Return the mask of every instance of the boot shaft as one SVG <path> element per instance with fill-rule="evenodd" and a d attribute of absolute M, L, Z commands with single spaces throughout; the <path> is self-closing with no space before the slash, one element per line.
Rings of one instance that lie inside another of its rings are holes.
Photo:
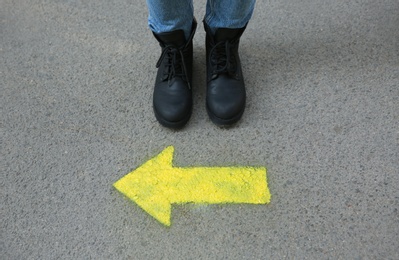
<path fill-rule="evenodd" d="M 159 43 L 162 49 L 162 52 L 156 66 L 158 70 L 156 82 L 167 81 L 173 80 L 174 77 L 180 77 L 187 81 L 191 88 L 192 76 L 193 50 L 193 45 L 192 41 L 197 25 L 196 21 L 194 19 L 192 26 L 192 30 L 189 39 L 185 39 L 185 36 L 183 30 L 178 30 L 159 34 L 153 33 L 155 37 Z"/>
<path fill-rule="evenodd" d="M 246 27 L 236 29 L 224 28 L 219 28 L 213 33 L 210 27 L 204 22 L 204 26 L 206 33 L 206 46 L 207 68 L 207 77 L 208 81 L 213 79 L 222 74 L 227 74 L 231 77 L 239 79 L 242 78 L 241 65 L 238 51 L 240 39 Z"/>

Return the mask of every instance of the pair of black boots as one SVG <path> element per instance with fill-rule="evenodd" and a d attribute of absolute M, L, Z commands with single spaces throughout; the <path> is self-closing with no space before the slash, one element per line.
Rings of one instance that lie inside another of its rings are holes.
<path fill-rule="evenodd" d="M 238 51 L 240 38 L 246 27 L 238 29 L 218 28 L 214 34 L 206 23 L 204 24 L 206 35 L 207 83 L 206 105 L 208 114 L 210 118 L 216 125 L 223 126 L 229 126 L 237 122 L 241 117 L 244 111 L 245 107 L 246 94 Z M 156 118 L 164 126 L 177 129 L 181 128 L 187 123 L 190 118 L 192 110 L 192 79 L 193 45 L 192 41 L 197 25 L 196 21 L 193 21 L 191 33 L 189 39 L 186 39 L 182 30 L 178 30 L 166 33 L 154 34 L 155 37 L 159 42 L 162 49 L 162 53 L 157 65 L 158 71 L 156 79 L 153 97 L 153 106 Z"/>

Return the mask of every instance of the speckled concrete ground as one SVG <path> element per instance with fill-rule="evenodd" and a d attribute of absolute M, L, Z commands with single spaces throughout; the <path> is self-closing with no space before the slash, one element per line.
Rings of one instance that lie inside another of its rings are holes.
<path fill-rule="evenodd" d="M 194 115 L 185 129 L 176 132 L 160 127 L 153 116 L 151 101 L 155 64 L 161 51 L 146 25 L 147 12 L 144 1 L 66 0 L 0 0 L 0 107 L 1 195 L 0 254 L 2 259 L 339 259 L 399 259 L 399 2 L 395 0 L 333 1 L 309 0 L 305 1 L 279 0 L 258 1 L 255 13 L 242 40 L 241 53 L 248 93 L 247 109 L 240 123 L 232 129 L 219 129 L 210 122 L 205 111 L 205 63 L 204 32 L 201 24 L 195 37 Z M 111 187 L 114 182 L 168 146 L 174 144 L 176 151 L 175 164 L 179 166 L 227 166 L 242 165 L 267 167 L 272 201 L 267 205 L 174 205 L 171 228 L 164 227 Z M 205 0 L 195 1 L 197 19 L 202 20 Z"/>

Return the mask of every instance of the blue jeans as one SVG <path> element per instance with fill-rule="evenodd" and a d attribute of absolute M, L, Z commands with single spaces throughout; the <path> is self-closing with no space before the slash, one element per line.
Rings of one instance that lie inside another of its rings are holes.
<path fill-rule="evenodd" d="M 192 26 L 192 22 L 194 18 L 193 0 L 147 0 L 147 4 L 149 12 L 148 23 L 151 30 L 156 33 L 168 32 L 181 29 L 185 32 L 186 38 L 189 36 Z M 207 0 L 206 12 L 204 20 L 212 30 L 219 28 L 241 28 L 245 26 L 252 16 L 256 0 Z"/>

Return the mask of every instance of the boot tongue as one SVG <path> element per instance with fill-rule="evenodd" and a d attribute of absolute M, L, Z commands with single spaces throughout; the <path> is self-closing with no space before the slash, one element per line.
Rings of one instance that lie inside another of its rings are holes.
<path fill-rule="evenodd" d="M 169 32 L 157 34 L 157 35 L 161 41 L 165 44 L 169 45 L 173 45 L 179 48 L 184 46 L 186 42 L 185 35 L 183 30 L 177 30 L 175 31 Z"/>
<path fill-rule="evenodd" d="M 214 37 L 216 42 L 220 42 L 229 41 L 233 40 L 239 37 L 241 32 L 241 29 L 220 28 L 218 28 L 215 33 L 215 35 Z"/>

